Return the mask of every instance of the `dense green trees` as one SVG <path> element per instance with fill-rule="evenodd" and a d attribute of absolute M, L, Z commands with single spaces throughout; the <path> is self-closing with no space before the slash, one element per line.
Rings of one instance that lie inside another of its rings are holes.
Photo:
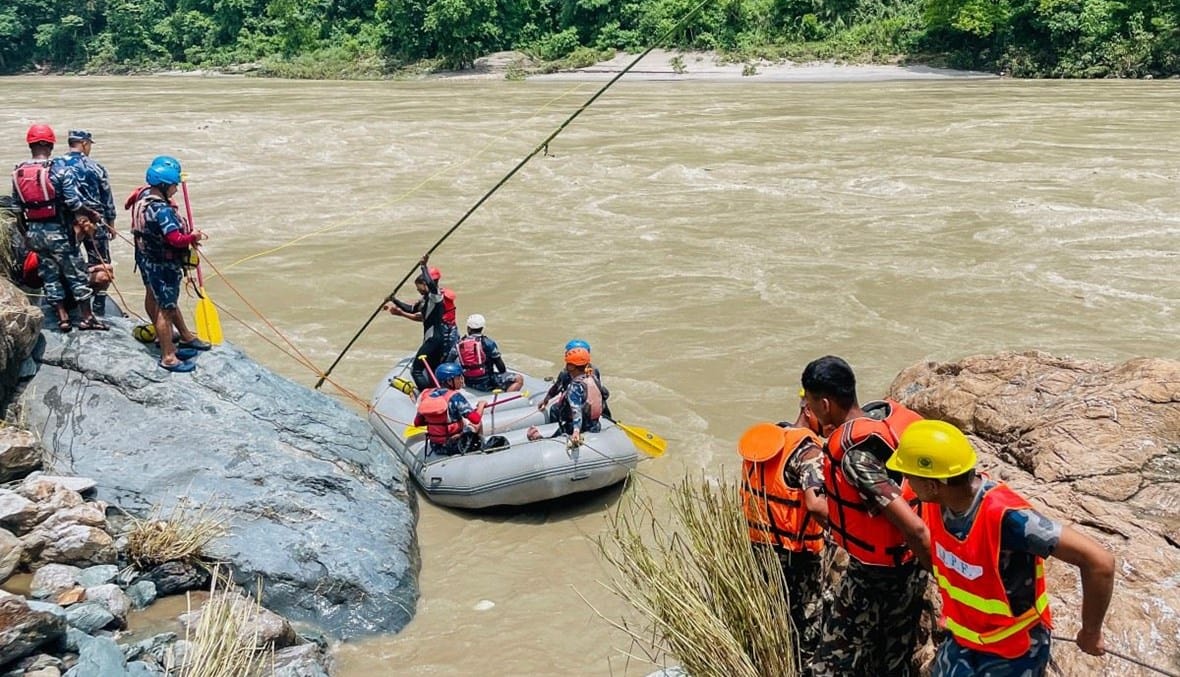
<path fill-rule="evenodd" d="M 0 72 L 21 72 L 38 68 L 118 71 L 178 67 L 214 67 L 261 62 L 267 72 L 317 77 L 376 76 L 402 65 L 426 59 L 448 67 L 468 67 L 481 53 L 518 48 L 549 61 L 583 48 L 639 50 L 663 34 L 697 4 L 697 0 L 7 0 L 0 9 Z M 721 50 L 739 58 L 763 57 L 885 59 L 914 56 L 924 60 L 945 58 L 953 65 L 1004 71 L 1020 76 L 1083 77 L 1166 75 L 1180 73 L 1180 3 L 1175 0 L 713 0 L 664 46 Z"/>

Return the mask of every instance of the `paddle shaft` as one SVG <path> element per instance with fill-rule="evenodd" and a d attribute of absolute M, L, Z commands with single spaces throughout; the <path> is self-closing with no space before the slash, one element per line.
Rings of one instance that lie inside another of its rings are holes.
<path fill-rule="evenodd" d="M 187 181 L 182 180 L 180 184 L 188 223 L 190 230 L 195 230 L 195 224 L 188 191 L 187 186 Z M 200 262 L 200 257 L 198 261 L 196 268 L 198 287 L 200 289 L 202 298 L 204 297 L 203 284 L 203 277 Z"/>
<path fill-rule="evenodd" d="M 535 156 L 548 149 L 548 145 L 591 105 L 624 75 L 631 70 L 644 58 L 660 45 L 666 44 L 667 40 L 684 26 L 692 18 L 712 0 L 702 0 L 663 35 L 622 69 L 598 90 L 528 154 L 521 160 L 471 207 L 427 251 L 427 255 L 431 254 L 444 242 L 477 210 Z M 317 390 L 381 311 L 386 301 L 383 300 L 319 379 L 314 386 Z M 416 267 L 405 274 L 386 299 L 392 299 L 402 287 L 419 269 Z"/>

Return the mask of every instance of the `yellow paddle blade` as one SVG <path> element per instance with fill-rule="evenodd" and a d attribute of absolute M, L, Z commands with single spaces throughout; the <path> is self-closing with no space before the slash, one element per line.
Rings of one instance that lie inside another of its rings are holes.
<path fill-rule="evenodd" d="M 202 286 L 199 290 L 199 297 L 195 311 L 195 320 L 198 337 L 212 344 L 220 344 L 223 340 L 222 330 L 217 309 L 212 302 Z"/>
<path fill-rule="evenodd" d="M 427 432 L 427 428 L 423 426 L 411 426 L 406 427 L 403 434 L 403 440 L 407 440 L 413 436 L 423 434 Z"/>
<path fill-rule="evenodd" d="M 623 424 L 623 423 L 616 421 L 616 425 L 624 431 L 640 451 L 652 458 L 657 458 L 663 455 L 667 449 L 667 441 L 661 437 L 643 428 Z"/>

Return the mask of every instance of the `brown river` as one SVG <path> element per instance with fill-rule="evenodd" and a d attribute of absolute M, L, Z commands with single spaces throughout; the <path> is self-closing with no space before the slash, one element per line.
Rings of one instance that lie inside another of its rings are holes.
<path fill-rule="evenodd" d="M 793 417 L 801 368 L 814 357 L 833 352 L 850 360 L 860 377 L 862 400 L 880 395 L 896 372 L 918 360 L 948 360 L 979 352 L 1033 349 L 1113 361 L 1140 355 L 1176 357 L 1180 289 L 1180 82 L 1018 82 L 1005 80 L 835 83 L 623 82 L 602 98 L 441 246 L 433 259 L 458 295 L 459 317 L 481 312 L 512 365 L 537 375 L 556 373 L 565 341 L 578 336 L 590 341 L 620 419 L 658 432 L 671 443 L 667 456 L 642 463 L 640 472 L 664 483 L 691 472 L 734 472 L 734 440 L 752 421 Z M 197 225 L 209 233 L 206 257 L 226 275 L 205 281 L 209 293 L 267 339 L 222 314 L 226 337 L 272 368 L 310 386 L 316 375 L 267 342 L 284 343 L 245 302 L 323 369 L 420 255 L 490 187 L 599 86 L 593 83 L 477 81 L 337 83 L 218 78 L 47 78 L 0 79 L 0 158 L 21 159 L 26 125 L 47 120 L 59 133 L 81 126 L 95 133 L 94 157 L 109 167 L 120 203 L 156 153 L 175 154 L 188 172 Z M 644 675 L 653 667 L 626 657 L 630 642 L 595 613 L 618 619 L 625 610 L 600 584 L 610 576 L 592 546 L 618 496 L 615 491 L 540 509 L 467 514 L 420 503 L 421 597 L 415 620 L 399 635 L 349 643 L 337 651 L 341 675 Z M 333 378 L 366 401 L 392 359 L 416 348 L 420 325 L 381 315 L 337 369 Z M 137 310 L 142 296 L 127 244 L 116 245 L 122 291 Z"/>

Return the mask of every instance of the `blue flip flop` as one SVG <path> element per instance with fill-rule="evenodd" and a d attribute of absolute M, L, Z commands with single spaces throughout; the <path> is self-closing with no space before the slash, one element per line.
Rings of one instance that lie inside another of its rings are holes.
<path fill-rule="evenodd" d="M 198 356 L 201 352 L 196 349 L 190 348 L 178 348 L 176 351 L 176 355 L 180 360 L 185 361 L 192 359 Z"/>
<path fill-rule="evenodd" d="M 197 366 L 195 362 L 187 361 L 182 361 L 174 365 L 166 365 L 161 361 L 157 364 L 162 368 L 171 372 L 182 373 L 193 372 Z"/>
<path fill-rule="evenodd" d="M 200 351 L 206 351 L 212 349 L 212 344 L 197 337 L 190 341 L 179 341 L 177 344 L 178 348 L 188 348 Z"/>

